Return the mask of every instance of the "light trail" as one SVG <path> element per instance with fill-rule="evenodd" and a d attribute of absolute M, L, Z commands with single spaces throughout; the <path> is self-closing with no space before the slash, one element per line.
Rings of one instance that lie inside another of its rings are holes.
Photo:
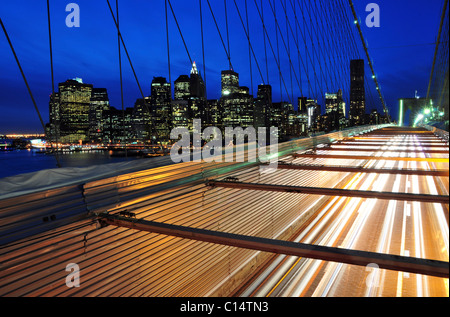
<path fill-rule="evenodd" d="M 449 243 L 448 205 L 394 200 L 384 201 L 374 198 L 356 198 L 332 197 L 322 207 L 310 222 L 292 241 L 352 249 L 356 249 L 423 258 L 434 258 L 448 262 Z M 398 296 L 448 296 L 449 290 L 448 279 L 377 269 L 376 264 L 365 269 L 345 264 L 285 256 L 278 256 L 248 287 L 240 296 Z M 431 142 L 431 138 L 427 138 L 425 146 L 422 138 L 412 135 L 394 136 L 384 139 L 384 145 L 375 148 L 371 156 L 379 159 L 365 161 L 364 168 L 414 169 L 433 170 L 444 167 L 448 170 L 448 155 L 441 153 L 412 153 L 402 152 L 408 143 L 408 149 L 424 151 Z M 438 195 L 448 195 L 448 183 L 440 187 L 435 182 L 440 178 L 435 176 L 401 175 L 366 173 L 359 172 L 354 174 L 342 188 L 351 189 Z M 304 157 L 293 160 L 302 164 L 311 164 L 311 158 Z M 334 160 L 325 156 L 320 163 L 326 165 Z M 321 153 L 327 153 L 326 148 L 321 148 Z M 392 157 L 405 158 L 392 161 Z M 369 140 L 362 137 L 361 142 Z"/>

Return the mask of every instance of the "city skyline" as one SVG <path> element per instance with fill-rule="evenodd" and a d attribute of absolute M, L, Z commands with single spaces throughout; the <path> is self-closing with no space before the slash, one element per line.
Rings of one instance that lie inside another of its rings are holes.
<path fill-rule="evenodd" d="M 393 3 L 383 1 L 379 3 L 381 12 L 381 28 L 363 27 L 383 94 L 391 114 L 396 119 L 398 98 L 413 96 L 416 89 L 423 97 L 428 82 L 434 48 L 433 41 L 438 28 L 441 3 L 434 2 L 425 6 L 423 1 L 400 1 Z M 101 87 L 107 87 L 112 105 L 120 109 L 120 90 L 117 60 L 117 38 L 112 19 L 104 3 L 91 3 L 79 1 L 81 13 L 81 28 L 68 28 L 63 24 L 68 13 L 64 10 L 66 3 L 51 5 L 54 59 L 55 83 L 69 78 L 80 77 Z M 51 89 L 50 64 L 48 54 L 48 35 L 45 4 L 29 2 L 22 16 L 12 19 L 15 4 L 3 4 L 1 13 L 43 117 L 48 118 L 48 99 Z M 163 17 L 157 17 L 155 12 L 164 12 L 164 3 L 155 2 L 155 11 L 143 4 L 131 3 L 126 6 L 120 2 L 121 16 L 121 28 L 142 86 L 148 92 L 152 76 L 164 76 L 169 81 Z M 0 90 L 1 104 L 3 115 L 0 121 L 2 133 L 20 132 L 37 133 L 42 130 L 13 57 L 3 36 L 0 42 L 3 72 L 2 79 L 4 84 Z M 220 88 L 220 71 L 228 68 L 228 62 L 206 6 L 203 20 L 211 27 L 205 30 L 209 45 L 205 46 L 207 99 L 218 99 Z M 255 98 L 258 84 L 262 84 L 254 63 L 252 81 L 248 69 L 248 50 L 244 32 L 238 22 L 238 17 L 230 1 L 229 19 L 237 22 L 229 24 L 231 37 L 231 59 L 234 70 L 240 73 L 242 85 L 248 87 Z M 201 45 L 198 33 L 198 17 L 180 14 L 184 11 L 197 13 L 197 4 L 177 3 L 174 7 L 181 26 L 192 24 L 195 34 L 184 31 L 192 59 L 197 62 L 199 72 L 203 74 Z M 171 61 L 171 83 L 190 64 L 172 16 L 169 25 L 172 56 Z M 122 53 L 122 61 L 124 77 L 124 107 L 131 107 L 140 93 L 126 59 Z M 280 87 L 275 64 L 272 60 L 269 71 L 274 101 L 280 101 Z M 363 22 L 366 16 L 365 3 L 355 3 L 357 13 Z M 284 77 L 289 81 L 289 65 L 284 61 Z M 303 95 L 309 97 L 308 86 L 302 78 Z M 217 14 L 220 27 L 224 33 L 224 17 Z M 258 22 L 257 12 L 250 16 L 250 22 Z M 374 95 L 377 110 L 382 111 L 378 97 Z M 27 28 L 26 20 L 34 21 L 35 28 Z M 301 95 L 295 84 L 294 99 Z M 157 39 L 159 44 L 155 47 L 150 44 Z M 157 32 L 152 32 L 152 25 L 156 26 Z M 283 101 L 288 101 L 283 90 Z M 146 11 L 150 16 L 143 20 Z M 137 10 L 138 6 L 143 6 L 142 11 Z M 345 96 L 351 92 L 344 90 Z M 367 112 L 371 108 L 368 103 Z"/>
<path fill-rule="evenodd" d="M 150 95 L 136 99 L 133 107 L 126 107 L 122 109 L 110 104 L 107 88 L 98 88 L 92 83 L 84 83 L 82 78 L 69 79 L 58 84 L 58 90 L 49 100 L 49 120 L 46 126 L 47 139 L 59 143 L 67 144 L 80 143 L 121 143 L 140 142 L 171 143 L 171 131 L 175 128 L 186 128 L 193 133 L 193 119 L 199 119 L 207 126 L 213 126 L 223 131 L 225 127 L 258 128 L 278 127 L 280 141 L 309 136 L 315 133 L 337 131 L 350 127 L 384 122 L 388 123 L 388 118 L 373 108 L 368 114 L 365 108 L 364 73 L 355 68 L 355 64 L 361 68 L 364 64 L 364 60 L 350 60 L 351 71 L 350 86 L 352 88 L 349 107 L 345 104 L 342 88 L 335 93 L 326 92 L 323 106 L 314 98 L 303 96 L 296 98 L 295 102 L 273 101 L 272 85 L 259 85 L 256 97 L 251 94 L 248 87 L 240 85 L 239 74 L 232 70 L 222 70 L 221 75 L 221 95 L 219 99 L 207 99 L 205 82 L 199 72 L 195 60 L 191 66 L 190 75 L 182 74 L 172 83 L 162 76 L 154 77 L 151 84 Z"/>

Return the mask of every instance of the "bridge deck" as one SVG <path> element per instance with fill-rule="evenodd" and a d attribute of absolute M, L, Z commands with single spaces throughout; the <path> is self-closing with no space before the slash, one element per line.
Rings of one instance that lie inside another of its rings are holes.
<path fill-rule="evenodd" d="M 364 282 L 367 270 L 359 265 L 335 266 L 324 257 L 323 261 L 301 257 L 273 258 L 270 250 L 200 241 L 163 233 L 132 229 L 126 226 L 107 225 L 99 219 L 106 214 L 116 218 L 118 214 L 135 215 L 128 222 L 149 222 L 242 236 L 280 241 L 288 241 L 339 249 L 367 252 L 448 263 L 448 203 L 410 201 L 414 194 L 437 198 L 448 195 L 448 155 L 436 153 L 424 153 L 424 158 L 441 158 L 445 161 L 396 161 L 347 158 L 339 160 L 339 166 L 348 168 L 408 170 L 408 175 L 400 173 L 363 173 L 350 170 L 330 170 L 287 169 L 284 163 L 273 173 L 261 171 L 259 163 L 243 162 L 184 163 L 167 165 L 99 178 L 92 177 L 86 181 L 7 198 L 0 200 L 0 257 L 0 296 L 220 296 L 240 293 L 250 296 L 269 293 L 290 296 L 298 291 L 297 282 L 304 281 L 302 294 L 309 296 L 319 289 L 323 283 L 332 283 L 335 275 L 350 283 L 333 283 L 333 291 L 341 295 L 359 296 L 364 293 Z M 370 126 L 354 131 L 342 132 L 279 144 L 278 160 L 296 165 L 335 166 L 335 159 L 299 157 L 293 155 L 369 131 Z M 251 184 L 338 189 L 383 193 L 390 192 L 406 194 L 404 202 L 397 197 L 372 198 L 335 196 L 335 191 L 312 195 L 286 191 L 280 192 L 206 186 L 207 181 L 222 180 L 228 177 L 238 178 L 239 182 Z M 379 289 L 389 295 L 398 290 L 404 295 L 417 291 L 419 286 L 411 285 L 420 275 L 421 284 L 431 294 L 445 294 L 445 279 L 412 273 L 411 279 L 390 268 L 382 271 L 384 284 Z M 81 270 L 81 287 L 67 288 L 65 266 L 70 263 L 77 263 Z M 264 267 L 282 270 L 274 272 L 257 271 Z M 425 176 L 410 171 L 429 171 Z M 447 175 L 432 175 L 433 171 L 441 173 L 447 171 Z M 327 272 L 336 273 L 330 280 Z"/>

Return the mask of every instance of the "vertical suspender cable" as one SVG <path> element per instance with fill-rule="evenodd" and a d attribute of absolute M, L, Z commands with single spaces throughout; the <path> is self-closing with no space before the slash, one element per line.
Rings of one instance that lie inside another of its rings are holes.
<path fill-rule="evenodd" d="M 278 63 L 281 63 L 280 56 L 279 44 L 278 29 L 278 22 L 276 14 L 275 0 L 274 2 L 273 5 L 273 12 L 275 24 L 276 37 L 276 41 L 277 55 Z M 280 102 L 283 102 L 282 80 L 282 78 L 281 67 L 278 67 L 279 72 L 280 84 Z M 269 0 L 269 4 L 271 4 L 271 0 Z"/>
<path fill-rule="evenodd" d="M 51 72 L 52 90 L 51 101 L 53 107 L 54 105 L 55 90 L 54 83 L 54 79 L 53 60 L 52 47 L 51 28 L 50 9 L 49 0 L 47 0 L 47 15 L 48 21 L 49 43 L 49 48 L 50 60 Z M 60 168 L 61 166 L 59 159 L 59 154 L 58 149 L 59 151 L 58 142 L 59 126 L 59 122 L 57 122 L 57 128 L 55 125 L 55 134 L 56 148 L 56 152 L 54 152 L 56 161 L 57 161 L 57 167 Z M 53 142 L 51 142 L 51 145 L 53 149 Z M 50 129 L 50 135 L 51 133 L 51 127 Z"/>
<path fill-rule="evenodd" d="M 231 59 L 229 51 L 228 51 L 224 42 L 224 40 L 221 33 L 216 19 L 212 8 L 209 0 L 206 0 L 211 14 L 217 30 L 223 47 L 228 59 L 230 68 L 231 69 L 233 68 L 231 63 Z"/>
<path fill-rule="evenodd" d="M 284 38 L 283 33 L 280 27 L 279 23 L 276 23 L 276 27 L 279 31 L 282 42 L 288 58 L 289 62 L 290 70 L 293 70 L 296 80 L 299 86 L 300 86 L 295 70 L 293 66 L 292 61 L 288 47 Z M 276 15 L 276 11 L 274 5 L 273 7 L 270 1 L 269 2 L 273 13 L 275 17 Z M 293 103 L 293 102 L 289 94 L 289 92 L 287 88 L 285 88 L 290 102 Z M 281 69 L 281 67 L 279 67 L 280 74 L 280 78 L 282 78 Z M 284 2 L 280 2 L 283 8 L 284 8 L 283 3 Z M 287 22 L 288 26 L 290 26 L 288 19 L 286 22 Z M 283 82 L 284 84 L 284 79 Z"/>
<path fill-rule="evenodd" d="M 110 3 L 109 0 L 106 0 L 109 9 L 115 25 L 117 29 L 119 36 L 120 39 L 125 52 L 129 63 L 131 68 L 141 96 L 144 102 L 144 104 L 148 114 L 150 114 L 150 110 L 148 106 L 147 101 L 145 98 L 142 88 L 139 81 L 133 65 L 129 54 L 122 35 L 120 31 L 120 29 L 115 17 Z"/>
<path fill-rule="evenodd" d="M 301 97 L 304 97 L 303 90 L 302 75 L 301 66 L 301 62 L 300 60 L 301 56 L 299 50 L 297 55 L 298 59 L 299 71 L 300 91 Z M 296 24 L 295 39 L 294 43 L 295 42 L 297 46 L 297 49 L 299 49 L 298 46 L 299 34 L 298 30 L 298 26 Z M 297 21 L 297 12 L 296 6 L 294 1 L 294 9 L 293 7 L 294 17 L 295 21 Z M 287 7 L 287 4 L 285 4 L 285 7 Z M 294 34 L 293 35 L 294 37 Z"/>
<path fill-rule="evenodd" d="M 202 51 L 203 71 L 203 80 L 206 88 L 207 83 L 206 76 L 206 70 L 205 53 L 204 36 L 203 23 L 202 4 L 202 0 L 199 0 L 199 9 L 200 19 L 201 35 L 202 47 Z M 207 100 L 207 92 L 205 88 L 205 97 Z"/>
<path fill-rule="evenodd" d="M 118 55 L 119 65 L 120 79 L 121 99 L 122 119 L 122 131 L 124 139 L 125 145 L 125 156 L 127 159 L 127 139 L 125 129 L 125 116 L 124 105 L 123 84 L 122 66 L 121 55 L 121 51 L 120 34 L 118 30 Z M 117 25 L 119 28 L 119 11 L 118 0 L 116 0 L 116 9 Z"/>
<path fill-rule="evenodd" d="M 232 70 L 231 59 L 230 43 L 229 36 L 228 18 L 227 7 L 227 0 L 224 0 L 225 16 L 226 27 L 227 39 L 228 52 L 229 66 L 230 70 Z"/>
<path fill-rule="evenodd" d="M 294 17 L 296 29 L 295 40 L 294 42 L 297 48 L 297 53 L 299 62 L 300 84 L 301 95 L 304 96 L 302 86 L 302 81 L 301 70 L 300 66 L 303 65 L 303 66 L 308 84 L 309 91 L 309 95 L 312 99 L 314 97 L 313 95 L 311 82 L 309 76 L 309 72 L 308 61 L 304 62 L 300 49 L 299 40 L 298 36 L 300 32 L 304 41 L 305 52 L 306 58 L 310 60 L 310 59 L 306 45 L 304 32 L 301 30 L 296 11 L 297 11 L 296 6 L 295 7 L 296 2 L 289 1 L 292 9 L 294 13 Z M 294 33 L 292 27 L 288 20 L 288 25 L 290 26 L 291 32 L 294 37 Z M 300 10 L 302 10 L 299 3 L 298 5 Z M 287 11 L 286 5 L 283 10 Z"/>
<path fill-rule="evenodd" d="M 119 26 L 117 22 L 111 7 L 109 0 L 106 0 L 112 17 L 114 21 L 115 26 L 116 26 L 120 39 L 128 60 L 134 76 L 140 92 L 142 99 L 143 99 L 149 113 L 150 113 L 147 103 L 146 103 L 142 88 L 138 79 L 130 57 L 128 51 L 124 42 L 123 37 L 120 31 Z"/>
<path fill-rule="evenodd" d="M 254 96 L 253 85 L 252 66 L 251 49 L 250 40 L 248 37 L 249 60 L 250 77 L 251 85 L 251 95 Z M 248 7 L 247 0 L 245 0 L 245 9 L 246 19 L 247 29 L 247 33 L 250 34 L 249 22 L 248 15 Z"/>
<path fill-rule="evenodd" d="M 191 65 L 193 64 L 193 62 L 188 49 L 183 35 L 177 19 L 175 13 L 171 4 L 170 0 L 167 0 L 173 16 L 179 32 L 185 48 L 187 54 Z"/>
<path fill-rule="evenodd" d="M 280 73 L 281 74 L 281 68 L 279 60 L 278 60 L 269 36 L 267 32 L 267 28 L 264 26 L 264 30 L 266 34 L 269 45 L 270 48 L 276 64 Z M 261 20 L 263 21 L 262 19 L 261 12 L 257 3 L 256 0 L 254 0 L 255 5 L 258 12 L 258 14 Z M 287 93 L 287 90 L 286 85 L 284 79 L 281 75 L 280 77 L 283 84 Z M 264 25 L 264 23 L 262 24 Z M 269 2 L 270 4 L 270 1 Z"/>
<path fill-rule="evenodd" d="M 238 6 L 236 2 L 236 0 L 233 0 L 240 20 L 246 36 L 251 54 L 252 54 L 254 59 L 263 84 L 267 83 L 265 81 L 255 53 L 253 49 L 253 47 L 250 40 L 250 36 L 248 31 L 245 25 L 241 14 Z"/>
<path fill-rule="evenodd" d="M 290 54 L 291 50 L 290 49 L 290 42 L 289 37 L 290 37 L 289 33 L 288 18 L 286 10 L 284 10 L 286 22 L 286 31 L 287 43 L 287 47 L 289 59 L 290 59 Z M 290 74 L 291 93 L 292 102 L 294 102 L 293 82 L 292 71 L 293 66 L 289 68 Z M 284 7 L 286 7 L 286 0 L 284 0 Z M 283 5 L 280 0 L 280 4 L 281 3 L 283 7 Z"/>
<path fill-rule="evenodd" d="M 165 14 L 166 40 L 167 51 L 168 65 L 168 71 L 169 81 L 170 85 L 172 83 L 171 78 L 171 68 L 170 51 L 169 32 L 168 18 L 167 1 L 168 0 L 165 0 Z"/>
<path fill-rule="evenodd" d="M 261 0 L 261 19 L 263 28 L 264 44 L 265 61 L 266 69 L 266 81 L 269 86 L 270 81 L 269 78 L 268 61 L 267 52 L 266 37 L 266 33 L 264 20 L 263 1 L 264 0 Z"/>

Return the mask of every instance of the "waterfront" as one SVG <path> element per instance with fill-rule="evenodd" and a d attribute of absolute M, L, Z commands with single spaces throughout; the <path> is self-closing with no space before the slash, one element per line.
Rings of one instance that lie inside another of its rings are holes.
<path fill-rule="evenodd" d="M 0 178 L 8 177 L 26 173 L 34 172 L 46 169 L 57 168 L 57 162 L 54 155 L 41 153 L 37 150 L 32 149 L 28 150 L 0 151 Z M 91 152 L 75 152 L 59 155 L 59 159 L 62 167 L 85 167 L 94 165 L 123 162 L 129 160 L 142 159 L 139 157 L 112 156 L 110 151 L 93 151 Z"/>

